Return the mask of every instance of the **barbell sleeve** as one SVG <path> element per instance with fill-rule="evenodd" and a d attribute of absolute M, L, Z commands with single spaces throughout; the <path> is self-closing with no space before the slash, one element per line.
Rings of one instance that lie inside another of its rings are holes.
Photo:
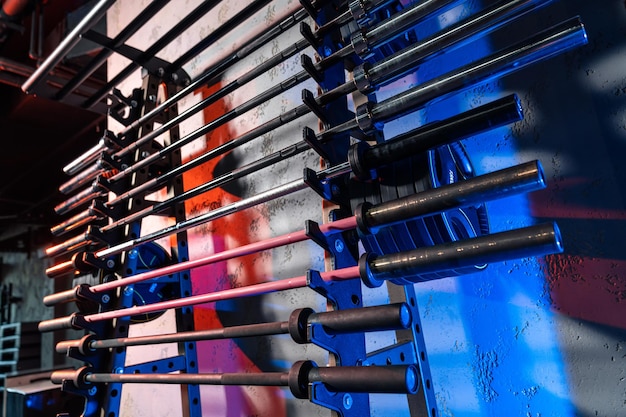
<path fill-rule="evenodd" d="M 313 383 L 322 383 L 330 392 L 375 393 L 392 393 L 415 394 L 419 387 L 419 371 L 415 365 L 360 366 L 341 366 L 319 367 L 312 361 L 299 361 L 293 364 L 289 372 L 230 373 L 164 374 L 119 374 L 95 373 L 88 365 L 75 370 L 61 370 L 51 372 L 50 381 L 58 385 L 69 381 L 78 389 L 87 389 L 95 384 L 128 383 L 183 384 L 214 385 L 277 386 L 288 386 L 295 397 L 301 399 L 308 399 L 308 386 Z"/>
<path fill-rule="evenodd" d="M 81 34 L 92 27 L 105 15 L 107 11 L 115 2 L 115 0 L 101 0 L 91 7 L 86 15 L 61 42 L 49 56 L 43 61 L 26 81 L 21 86 L 22 91 L 27 94 L 31 94 L 36 93 L 36 89 L 43 81 L 46 75 L 50 73 L 57 64 L 60 63 L 71 50 L 81 39 Z"/>
<path fill-rule="evenodd" d="M 50 232 L 55 236 L 60 236 L 64 234 L 75 230 L 82 226 L 88 225 L 89 224 L 96 220 L 100 220 L 104 219 L 104 215 L 98 213 L 90 208 L 89 208 L 50 228 Z"/>
<path fill-rule="evenodd" d="M 384 255 L 366 253 L 361 256 L 358 265 L 319 273 L 322 280 L 329 282 L 360 278 L 369 287 L 378 287 L 386 280 L 404 283 L 409 279 L 414 283 L 435 279 L 433 273 L 423 277 L 422 274 L 436 272 L 439 278 L 446 274 L 452 276 L 459 275 L 452 270 L 463 266 L 482 265 L 492 262 L 516 259 L 521 257 L 540 256 L 563 252 L 563 247 L 559 230 L 555 223 L 547 223 L 508 231 L 431 246 L 394 254 Z M 168 309 L 188 307 L 194 305 L 227 300 L 240 297 L 253 296 L 305 287 L 309 285 L 309 277 L 305 275 L 287 279 L 257 284 L 150 304 L 80 316 L 83 323 L 91 323 L 142 314 L 160 312 Z M 63 318 L 39 322 L 39 331 L 45 331 L 67 329 L 77 321 Z M 414 278 L 407 278 L 405 274 L 412 274 Z"/>
<path fill-rule="evenodd" d="M 443 120 L 429 123 L 406 132 L 382 143 L 372 146 L 366 146 L 366 142 L 359 142 L 349 150 L 348 161 L 352 173 L 361 180 L 370 179 L 371 171 L 376 168 L 436 147 L 466 138 L 488 130 L 521 120 L 523 116 L 521 105 L 517 96 L 512 94 Z M 234 178 L 234 173 L 230 173 L 189 190 L 184 193 L 147 207 L 123 218 L 112 221 L 100 228 L 101 233 L 106 233 L 118 227 L 131 223 L 151 214 L 155 214 L 177 203 L 211 189 L 215 186 Z M 141 185 L 109 201 L 110 205 L 116 204 L 141 192 L 163 183 L 204 162 L 211 157 L 210 152 L 205 154 Z M 293 156 L 297 150 L 307 145 L 301 143 L 280 152 L 280 156 L 284 155 Z M 244 175 L 254 167 L 254 163 L 236 170 L 237 175 Z M 82 246 L 72 245 L 76 250 L 95 242 L 84 242 Z M 54 275 L 63 274 L 63 269 L 54 268 Z M 260 160 L 262 164 L 273 156 Z M 76 239 L 86 238 L 85 234 Z"/>
<path fill-rule="evenodd" d="M 432 122 L 400 134 L 384 142 L 371 146 L 362 141 L 356 143 L 349 148 L 348 159 L 352 172 L 356 177 L 362 180 L 372 180 L 372 172 L 381 167 L 440 146 L 450 144 L 487 131 L 519 121 L 523 119 L 523 110 L 517 95 L 511 94 L 442 120 Z"/>
<path fill-rule="evenodd" d="M 47 257 L 54 257 L 59 255 L 63 253 L 69 253 L 74 252 L 82 248 L 88 247 L 91 243 L 88 232 L 83 232 L 85 233 L 80 234 L 55 245 L 46 248 L 45 251 Z M 60 272 L 61 270 L 54 265 L 46 270 L 51 272 L 55 270 Z"/>
<path fill-rule="evenodd" d="M 535 160 L 524 163 L 518 165 L 435 188 L 428 189 L 416 194 L 374 206 L 370 203 L 362 203 L 357 209 L 357 222 L 359 226 L 359 231 L 364 234 L 376 234 L 380 226 L 387 226 L 406 220 L 443 212 L 450 209 L 466 207 L 505 197 L 529 192 L 545 188 L 546 184 L 543 168 L 539 161 Z"/>
<path fill-rule="evenodd" d="M 88 202 L 97 198 L 101 198 L 106 196 L 108 192 L 102 188 L 102 186 L 96 179 L 92 184 L 92 185 L 84 189 L 80 192 L 55 206 L 54 210 L 56 214 L 61 215 L 65 214 Z"/>

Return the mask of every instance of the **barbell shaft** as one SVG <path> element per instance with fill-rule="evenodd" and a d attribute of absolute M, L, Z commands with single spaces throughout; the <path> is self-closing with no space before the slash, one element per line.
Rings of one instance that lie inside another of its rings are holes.
<path fill-rule="evenodd" d="M 516 71 L 534 62 L 546 59 L 566 50 L 587 42 L 586 33 L 580 19 L 576 17 L 548 29 L 528 39 L 489 56 L 484 59 L 413 88 L 398 96 L 392 97 L 377 104 L 357 107 L 357 119 L 330 128 L 317 135 L 323 141 L 332 138 L 335 134 L 360 127 L 364 130 L 370 129 L 375 120 L 384 121 L 401 116 L 423 106 L 429 101 L 469 87 L 473 83 L 484 81 Z M 234 205 L 223 207 L 215 212 L 152 234 L 145 237 L 145 241 L 153 240 L 176 232 L 179 226 L 187 228 L 193 227 L 192 223 L 212 220 L 214 215 L 220 217 L 305 188 L 304 181 L 297 180 L 246 200 L 242 200 Z M 139 239 L 135 241 L 130 241 L 99 252 L 99 257 L 125 250 L 143 241 Z"/>
<path fill-rule="evenodd" d="M 318 368 L 313 361 L 297 361 L 288 372 L 188 374 L 183 373 L 173 374 L 117 374 L 95 373 L 87 366 L 74 370 L 53 371 L 50 380 L 57 385 L 71 380 L 75 388 L 85 389 L 95 384 L 108 383 L 142 383 L 171 384 L 272 386 L 289 386 L 295 397 L 301 399 L 308 398 L 308 386 L 313 383 L 323 383 L 330 392 L 387 393 L 415 394 L 419 387 L 419 371 L 415 365 L 362 366 L 338 366 Z"/>
<path fill-rule="evenodd" d="M 316 313 L 309 309 L 298 309 L 293 311 L 288 321 L 240 325 L 213 329 L 134 337 L 127 337 L 99 340 L 92 334 L 78 340 L 62 341 L 56 344 L 57 353 L 67 354 L 69 348 L 76 348 L 85 354 L 100 349 L 178 342 L 216 340 L 235 338 L 267 336 L 291 333 L 295 341 L 301 343 L 303 339 L 308 339 L 302 334 L 310 324 L 318 324 L 334 334 L 405 329 L 411 324 L 411 313 L 406 303 L 396 303 L 391 304 Z"/>
<path fill-rule="evenodd" d="M 488 67 L 487 71 L 479 65 L 468 65 L 458 75 L 454 72 L 448 74 L 444 77 L 427 83 L 423 86 L 417 86 L 405 99 L 404 94 L 386 100 L 385 104 L 375 105 L 367 112 L 371 114 L 370 124 L 381 121 L 386 121 L 422 107 L 426 103 L 443 94 L 448 94 L 463 88 L 468 84 L 493 77 L 494 66 L 502 65 L 501 72 L 509 72 L 515 69 L 515 63 L 506 60 L 507 55 L 512 55 L 518 59 L 525 55 L 523 49 L 518 45 L 505 51 L 501 56 L 496 55 L 489 60 L 484 61 L 482 67 Z M 482 30 L 486 20 L 485 16 L 495 16 L 500 19 L 510 18 L 513 14 L 525 11 L 532 6 L 536 6 L 536 2 L 530 2 L 526 0 L 521 0 L 487 10 L 484 15 L 480 15 L 476 20 L 476 30 Z M 266 129 L 261 129 L 253 135 L 245 135 L 213 150 L 200 157 L 203 162 L 243 144 L 252 139 L 266 133 Z M 301 106 L 295 111 L 281 116 L 277 121 L 283 123 L 308 112 L 308 107 Z M 406 71 L 408 66 L 404 64 L 400 60 L 394 59 L 391 64 L 385 62 L 383 66 L 387 68 L 394 67 L 393 73 L 397 75 Z M 155 184 L 159 180 L 155 180 L 147 185 L 141 186 L 138 191 L 131 191 L 115 199 L 113 204 L 129 197 Z M 343 129 L 331 128 L 332 132 L 337 133 L 354 128 L 359 124 L 359 119 L 343 125 Z M 414 65 L 418 59 L 424 59 L 425 55 L 413 54 L 402 54 L 405 59 L 409 59 Z M 539 45 L 534 52 L 539 56 L 535 58 L 531 57 L 526 58 L 528 63 L 541 58 L 542 42 L 535 41 Z M 452 32 L 466 36 L 469 32 L 468 25 L 462 25 L 462 30 Z M 455 36 L 447 39 L 449 46 L 458 40 Z M 318 99 L 319 104 L 324 104 L 326 100 L 323 93 Z M 473 72 L 471 77 L 463 76 L 463 72 Z M 426 53 L 434 53 L 437 49 L 426 49 Z M 570 39 L 579 33 L 575 29 L 572 37 L 570 33 Z M 415 100 L 410 99 L 415 95 Z"/>
<path fill-rule="evenodd" d="M 548 1 L 539 2 L 535 0 L 518 0 L 511 2 L 501 2 L 471 18 L 464 20 L 459 24 L 445 30 L 427 40 L 423 40 L 410 47 L 408 52 L 401 53 L 402 58 L 385 59 L 384 61 L 369 68 L 367 76 L 369 86 L 377 86 L 394 79 L 404 73 L 408 67 L 413 67 L 422 60 L 436 52 L 440 53 L 453 45 L 457 47 L 468 41 L 478 34 L 483 34 L 493 30 L 532 8 L 542 4 L 548 3 Z M 211 158 L 212 153 L 207 153 L 184 165 L 190 168 L 179 167 L 159 177 L 149 181 L 121 195 L 116 196 L 109 204 L 113 205 L 121 201 L 135 196 L 149 190 Z M 354 84 L 348 82 L 345 88 L 341 88 L 341 94 L 352 92 Z M 375 37 L 379 36 L 377 32 L 369 36 Z M 320 98 L 322 102 L 327 101 Z M 388 76 L 393 73 L 393 77 Z"/>

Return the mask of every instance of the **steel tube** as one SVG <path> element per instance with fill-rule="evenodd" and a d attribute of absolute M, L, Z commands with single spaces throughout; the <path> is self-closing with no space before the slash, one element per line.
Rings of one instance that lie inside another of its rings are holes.
<path fill-rule="evenodd" d="M 88 202 L 94 199 L 106 196 L 107 193 L 100 185 L 99 186 L 95 180 L 91 186 L 84 189 L 80 192 L 71 197 L 63 202 L 55 206 L 54 210 L 56 214 L 62 215 L 67 213 Z"/>
<path fill-rule="evenodd" d="M 29 94 L 35 93 L 38 85 L 42 83 L 46 75 L 51 72 L 56 65 L 62 61 L 71 50 L 81 39 L 81 35 L 92 27 L 105 15 L 107 11 L 115 2 L 115 0 L 101 0 L 94 5 L 83 19 L 79 23 L 61 42 L 22 85 L 21 88 L 24 93 Z"/>
<path fill-rule="evenodd" d="M 368 253 L 362 255 L 357 266 L 322 272 L 319 274 L 322 280 L 329 282 L 360 278 L 370 287 L 380 286 L 384 280 L 406 279 L 405 274 L 417 274 L 438 272 L 440 277 L 452 268 L 482 264 L 531 256 L 538 256 L 562 252 L 563 248 L 558 227 L 553 223 L 527 227 L 514 230 L 432 246 L 389 255 L 379 255 Z M 195 305 L 300 288 L 308 286 L 308 277 L 305 275 L 282 280 L 257 284 L 188 297 L 81 316 L 83 322 L 90 323 L 143 314 L 159 312 L 174 308 L 181 308 Z M 43 332 L 71 328 L 75 320 L 70 316 L 39 322 L 39 330 Z M 418 278 L 415 282 L 423 281 Z"/>

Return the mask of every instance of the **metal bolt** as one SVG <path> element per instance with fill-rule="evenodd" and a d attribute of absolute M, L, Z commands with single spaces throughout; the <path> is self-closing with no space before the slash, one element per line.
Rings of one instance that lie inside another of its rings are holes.
<path fill-rule="evenodd" d="M 101 302 L 107 304 L 105 303 L 109 303 L 110 299 L 110 296 L 107 294 L 103 294 L 101 298 Z"/>
<path fill-rule="evenodd" d="M 120 374 L 124 373 L 124 372 L 123 368 L 119 367 L 115 367 L 117 368 L 114 368 L 113 373 Z"/>
<path fill-rule="evenodd" d="M 98 387 L 94 386 L 90 388 L 89 387 L 88 394 L 92 396 L 96 394 L 97 392 L 97 388 Z"/>
<path fill-rule="evenodd" d="M 334 243 L 335 250 L 340 253 L 344 250 L 344 243 L 341 239 L 337 239 Z"/>
<path fill-rule="evenodd" d="M 113 269 L 115 266 L 115 261 L 113 259 L 109 259 L 106 261 L 106 265 L 108 269 Z"/>
<path fill-rule="evenodd" d="M 351 408 L 353 404 L 353 400 L 350 394 L 349 393 L 345 393 L 343 397 L 343 408 L 347 410 Z"/>

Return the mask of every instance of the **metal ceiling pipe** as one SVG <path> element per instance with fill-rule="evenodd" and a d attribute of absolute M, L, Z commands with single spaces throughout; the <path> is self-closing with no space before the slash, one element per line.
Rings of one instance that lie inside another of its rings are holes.
<path fill-rule="evenodd" d="M 82 34 L 95 25 L 106 13 L 109 8 L 114 4 L 116 0 L 100 0 L 89 12 L 85 17 L 61 42 L 56 48 L 27 80 L 23 83 L 21 87 L 24 93 L 31 94 L 35 93 L 36 88 L 43 82 L 47 74 L 60 62 L 64 59 L 67 54 L 81 39 Z"/>

